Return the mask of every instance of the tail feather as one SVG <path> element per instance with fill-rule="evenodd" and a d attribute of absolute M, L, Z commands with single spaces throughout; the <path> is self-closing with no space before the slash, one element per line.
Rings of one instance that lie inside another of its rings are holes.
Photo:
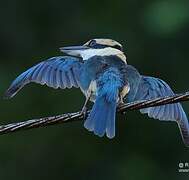
<path fill-rule="evenodd" d="M 107 137 L 112 138 L 115 136 L 115 121 L 116 107 L 116 103 L 112 104 L 111 105 L 111 111 L 106 115 L 108 115 L 107 122 L 107 126 L 106 131 Z"/>
<path fill-rule="evenodd" d="M 116 101 L 110 102 L 106 101 L 105 97 L 98 97 L 96 101 L 89 116 L 85 122 L 84 127 L 90 131 L 94 131 L 95 134 L 101 137 L 105 135 L 106 132 L 108 138 L 113 138 L 115 135 L 115 123 L 116 105 Z"/>
<path fill-rule="evenodd" d="M 95 103 L 88 118 L 87 119 L 84 124 L 85 128 L 89 130 L 90 131 L 92 131 L 97 135 L 101 137 L 105 135 L 105 133 L 108 138 L 113 138 L 115 135 L 115 120 L 117 103 L 119 90 L 125 86 L 125 82 L 123 81 L 119 71 L 115 68 L 110 68 L 102 74 L 101 75 L 97 80 L 97 95 Z"/>
<path fill-rule="evenodd" d="M 94 110 L 95 116 L 94 115 L 94 119 L 93 121 L 95 122 L 94 127 L 94 134 L 95 134 L 101 137 L 104 136 L 106 128 L 106 122 L 107 118 L 108 108 L 105 104 L 104 108 L 102 105 L 104 103 L 98 102 L 99 104 L 98 103 Z"/>

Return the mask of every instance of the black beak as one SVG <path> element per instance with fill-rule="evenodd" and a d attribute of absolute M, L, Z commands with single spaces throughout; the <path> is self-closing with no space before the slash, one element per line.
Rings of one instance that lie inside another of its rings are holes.
<path fill-rule="evenodd" d="M 88 47 L 83 45 L 84 46 L 74 46 L 62 47 L 61 46 L 60 51 L 66 53 L 71 53 L 78 52 L 83 50 L 90 49 Z"/>

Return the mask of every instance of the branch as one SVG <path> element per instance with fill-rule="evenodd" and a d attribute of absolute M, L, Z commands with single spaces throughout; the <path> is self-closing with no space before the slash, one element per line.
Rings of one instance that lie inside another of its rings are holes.
<path fill-rule="evenodd" d="M 31 129 L 36 128 L 43 127 L 56 124 L 65 123 L 76 121 L 80 121 L 84 119 L 83 113 L 82 115 L 80 111 L 78 112 L 72 113 L 68 113 L 55 116 L 41 118 L 24 121 L 16 123 L 13 123 L 5 125 L 0 126 L 0 135 L 3 134 L 14 132 L 22 130 Z M 175 103 L 189 100 L 189 90 L 188 92 L 180 94 L 177 94 L 172 96 L 157 98 L 150 100 L 143 100 L 125 104 L 119 107 L 118 106 L 117 112 L 121 113 L 125 113 L 128 110 L 137 110 L 150 107 L 158 106 L 162 105 Z M 87 112 L 87 113 L 88 114 L 90 111 Z"/>

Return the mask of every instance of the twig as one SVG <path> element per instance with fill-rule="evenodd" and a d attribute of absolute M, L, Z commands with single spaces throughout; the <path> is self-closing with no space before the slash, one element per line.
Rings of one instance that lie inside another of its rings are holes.
<path fill-rule="evenodd" d="M 42 118 L 29 120 L 16 123 L 13 123 L 5 125 L 0 126 L 0 134 L 4 134 L 18 131 L 23 130 L 37 128 L 52 125 L 61 123 L 65 123 L 75 121 L 79 121 L 83 120 L 84 117 L 82 113 L 81 115 L 81 112 L 77 112 L 73 113 L 68 113 L 60 115 Z M 157 98 L 150 100 L 145 100 L 129 103 L 123 105 L 119 107 L 118 107 L 117 111 L 121 113 L 125 113 L 128 110 L 137 110 L 150 107 L 158 106 L 162 105 L 175 103 L 183 101 L 188 101 L 189 99 L 189 90 L 188 92 L 180 94 L 177 94 L 173 96 Z M 86 112 L 89 113 L 90 111 Z"/>

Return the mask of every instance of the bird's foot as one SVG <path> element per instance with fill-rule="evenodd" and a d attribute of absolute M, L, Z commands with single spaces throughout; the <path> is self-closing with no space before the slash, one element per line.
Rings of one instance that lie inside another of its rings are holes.
<path fill-rule="evenodd" d="M 124 105 L 125 104 L 122 97 L 121 97 L 118 103 L 118 107 Z"/>
<path fill-rule="evenodd" d="M 125 103 L 122 101 L 121 100 L 118 104 L 118 106 L 123 106 Z"/>
<path fill-rule="evenodd" d="M 125 104 L 122 96 L 121 96 L 119 101 L 117 107 L 121 107 L 122 106 Z M 125 112 L 123 112 L 120 114 L 125 114 Z"/>

